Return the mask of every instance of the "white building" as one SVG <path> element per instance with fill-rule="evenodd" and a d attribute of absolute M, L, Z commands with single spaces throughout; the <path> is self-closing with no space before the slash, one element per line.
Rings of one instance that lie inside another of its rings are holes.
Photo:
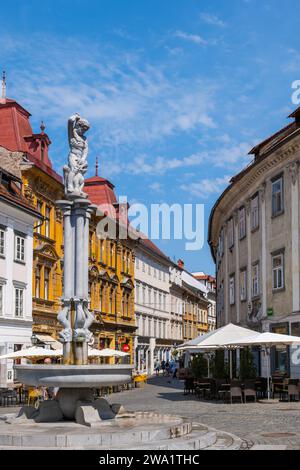
<path fill-rule="evenodd" d="M 40 216 L 21 195 L 21 178 L 0 167 L 0 355 L 21 349 L 27 345 L 31 345 L 32 327 L 32 271 L 33 249 L 33 226 Z M 2 360 L 0 364 L 0 387 L 9 386 L 14 380 L 12 360 Z"/>
<path fill-rule="evenodd" d="M 154 363 L 157 358 L 159 361 L 171 359 L 171 352 L 177 342 L 173 337 L 178 338 L 177 345 L 180 341 L 181 333 L 182 328 L 180 324 L 181 306 L 176 307 L 176 311 L 172 312 L 172 321 L 170 314 L 171 299 L 170 298 L 170 267 L 175 264 L 159 250 L 154 243 L 147 239 L 141 239 L 137 245 L 135 252 L 135 310 L 137 329 L 135 341 L 135 361 L 136 369 L 151 374 L 154 369 Z"/>
<path fill-rule="evenodd" d="M 205 273 L 201 271 L 202 272 L 196 272 L 192 273 L 194 277 L 208 289 L 207 298 L 209 302 L 208 311 L 208 330 L 211 331 L 216 329 L 216 279 L 212 276 Z"/>

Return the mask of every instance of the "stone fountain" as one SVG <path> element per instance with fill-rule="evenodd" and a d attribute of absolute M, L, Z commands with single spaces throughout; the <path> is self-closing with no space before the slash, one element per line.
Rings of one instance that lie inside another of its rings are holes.
<path fill-rule="evenodd" d="M 88 365 L 88 346 L 93 343 L 93 335 L 89 329 L 95 318 L 89 310 L 88 281 L 89 219 L 97 207 L 91 204 L 83 190 L 84 186 L 84 175 L 87 170 L 88 143 L 85 134 L 89 127 L 88 121 L 82 118 L 76 113 L 68 119 L 68 135 L 70 150 L 68 158 L 68 165 L 64 166 L 65 199 L 56 202 L 57 206 L 62 210 L 64 223 L 64 292 L 62 302 L 62 309 L 58 315 L 58 319 L 64 328 L 59 334 L 63 347 L 63 365 L 21 365 L 15 366 L 18 380 L 22 383 L 32 386 L 59 387 L 59 391 L 55 400 L 44 402 L 39 412 L 39 418 L 36 412 L 27 408 L 22 411 L 28 416 L 32 412 L 34 417 L 43 420 L 63 418 L 73 419 L 79 422 L 85 422 L 84 415 L 89 415 L 89 420 L 99 420 L 101 413 L 96 413 L 102 408 L 112 418 L 114 414 L 104 399 L 94 401 L 93 397 L 92 388 L 97 388 L 123 384 L 131 381 L 132 365 Z"/>

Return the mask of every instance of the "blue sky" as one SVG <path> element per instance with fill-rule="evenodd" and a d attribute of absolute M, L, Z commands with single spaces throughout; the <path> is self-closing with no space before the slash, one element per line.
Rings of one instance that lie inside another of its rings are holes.
<path fill-rule="evenodd" d="M 286 117 L 295 106 L 291 101 L 291 83 L 300 78 L 300 49 L 296 40 L 299 27 L 300 5 L 296 0 L 279 1 L 239 0 L 138 0 L 34 1 L 27 2 L 12 0 L 1 4 L 0 68 L 7 70 L 7 95 L 16 99 L 32 113 L 32 124 L 36 131 L 42 118 L 52 142 L 50 156 L 59 173 L 67 157 L 66 119 L 76 110 L 90 121 L 90 175 L 93 171 L 95 156 L 99 157 L 100 174 L 114 182 L 118 195 L 127 195 L 130 202 L 153 203 L 205 204 L 205 217 L 207 221 L 211 207 L 231 176 L 249 162 L 248 152 L 252 146 L 288 122 Z M 185 251 L 182 240 L 156 242 L 170 257 L 183 258 L 189 270 L 215 272 L 208 246 L 197 252 Z"/>

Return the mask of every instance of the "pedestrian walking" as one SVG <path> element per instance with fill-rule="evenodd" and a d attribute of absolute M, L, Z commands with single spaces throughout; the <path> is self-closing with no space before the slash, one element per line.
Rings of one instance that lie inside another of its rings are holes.
<path fill-rule="evenodd" d="M 155 368 L 156 376 L 158 376 L 160 371 L 160 363 L 157 359 L 155 362 L 155 366 L 154 366 Z"/>
<path fill-rule="evenodd" d="M 166 366 L 166 372 L 167 376 L 170 376 L 170 373 L 171 369 L 169 361 L 167 359 Z"/>
<path fill-rule="evenodd" d="M 164 377 L 165 375 L 166 367 L 166 363 L 163 359 L 161 362 L 161 367 L 163 374 Z"/>

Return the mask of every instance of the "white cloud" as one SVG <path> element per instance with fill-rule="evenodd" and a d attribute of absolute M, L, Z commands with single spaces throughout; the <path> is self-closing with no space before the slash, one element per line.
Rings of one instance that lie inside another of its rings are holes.
<path fill-rule="evenodd" d="M 179 187 L 184 191 L 189 192 L 192 196 L 200 197 L 205 199 L 210 197 L 210 196 L 218 194 L 227 186 L 229 182 L 231 177 L 227 174 L 226 176 L 209 179 L 209 178 L 202 179 L 197 182 L 192 182 L 188 184 L 184 184 Z"/>
<path fill-rule="evenodd" d="M 156 192 L 162 192 L 163 190 L 163 185 L 161 183 L 157 182 L 153 182 L 153 183 L 149 185 L 149 188 Z"/>
<path fill-rule="evenodd" d="M 177 30 L 174 34 L 174 36 L 184 40 L 192 42 L 199 45 L 203 45 L 204 46 L 209 44 L 209 42 L 200 36 L 201 35 L 187 33 L 180 30 Z"/>
<path fill-rule="evenodd" d="M 71 39 L 61 42 L 48 38 L 32 36 L 25 42 L 14 41 L 14 56 L 25 62 L 21 73 L 15 73 L 12 82 L 8 72 L 8 94 L 19 100 L 34 116 L 43 118 L 48 125 L 56 128 L 65 126 L 67 117 L 75 111 L 85 115 L 91 122 L 90 140 L 91 148 L 105 154 L 127 153 L 126 149 L 141 151 L 146 145 L 161 141 L 168 136 L 183 133 L 187 134 L 202 127 L 211 128 L 215 126 L 212 116 L 214 105 L 214 86 L 196 77 L 188 79 L 174 75 L 166 64 L 154 65 L 146 61 L 142 51 L 137 50 L 133 53 L 121 52 L 106 44 L 97 43 L 93 45 Z M 39 43 L 38 51 L 35 43 Z M 11 50 L 8 46 L 7 54 Z M 0 37 L 0 50 L 2 45 Z"/>
<path fill-rule="evenodd" d="M 201 13 L 200 16 L 203 21 L 208 24 L 220 27 L 225 27 L 226 25 L 226 23 L 216 16 L 217 15 L 206 13 Z"/>

